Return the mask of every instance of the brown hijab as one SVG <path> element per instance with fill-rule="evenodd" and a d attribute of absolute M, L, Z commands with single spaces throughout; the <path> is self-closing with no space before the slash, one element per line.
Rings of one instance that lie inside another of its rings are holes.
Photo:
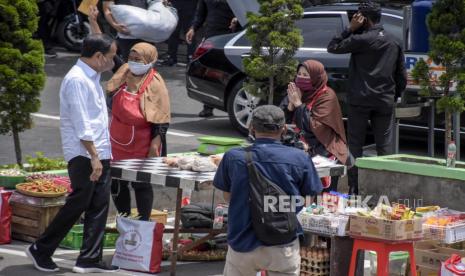
<path fill-rule="evenodd" d="M 348 150 L 347 143 L 341 110 L 337 97 L 334 91 L 327 86 L 328 78 L 323 65 L 319 62 L 314 60 L 307 60 L 298 67 L 304 66 L 310 75 L 313 87 L 312 91 L 308 91 L 302 95 L 303 102 L 308 105 L 312 101 L 314 101 L 311 114 L 310 127 L 317 139 L 325 146 L 326 150 L 335 156 L 341 163 L 345 164 L 348 160 Z"/>
<path fill-rule="evenodd" d="M 163 79 L 157 72 L 145 90 L 142 98 L 141 99 L 141 108 L 147 121 L 155 124 L 168 123 L 170 122 L 170 102 L 168 90 Z M 124 83 L 129 86 L 140 87 L 148 75 L 138 76 L 132 74 L 128 68 L 128 64 L 123 64 L 108 82 L 106 89 L 108 93 L 115 93 Z M 142 42 L 134 45 L 130 50 L 137 52 L 143 59 L 145 64 L 157 62 L 158 54 L 157 49 L 149 43 Z"/>

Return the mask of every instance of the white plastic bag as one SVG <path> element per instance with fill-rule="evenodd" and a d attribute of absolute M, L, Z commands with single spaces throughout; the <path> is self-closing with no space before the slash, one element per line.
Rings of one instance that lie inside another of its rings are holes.
<path fill-rule="evenodd" d="M 126 5 L 111 5 L 110 7 L 113 17 L 118 23 L 123 24 L 129 29 L 130 35 L 125 35 L 124 38 L 128 38 L 141 39 L 150 42 L 162 42 L 168 39 L 175 29 L 178 23 L 177 11 L 173 7 L 165 6 L 161 0 L 154 0 L 150 2 L 147 10 L 137 7 Z"/>
<path fill-rule="evenodd" d="M 458 255 L 454 254 L 452 254 L 452 256 L 447 260 L 441 264 L 441 271 L 440 275 L 443 276 L 464 276 L 465 274 L 465 259 Z"/>
<path fill-rule="evenodd" d="M 161 271 L 162 251 L 162 241 L 164 228 L 163 224 L 152 222 L 135 220 L 124 217 L 117 217 L 117 228 L 120 235 L 117 239 L 115 253 L 111 264 L 124 269 L 144 272 L 157 273 Z"/>

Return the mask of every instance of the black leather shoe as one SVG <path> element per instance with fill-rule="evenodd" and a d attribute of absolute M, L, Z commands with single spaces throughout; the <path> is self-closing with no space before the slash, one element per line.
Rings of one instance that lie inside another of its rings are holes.
<path fill-rule="evenodd" d="M 177 64 L 177 61 L 171 58 L 168 58 L 166 59 L 161 62 L 160 63 L 161 66 L 173 66 Z"/>

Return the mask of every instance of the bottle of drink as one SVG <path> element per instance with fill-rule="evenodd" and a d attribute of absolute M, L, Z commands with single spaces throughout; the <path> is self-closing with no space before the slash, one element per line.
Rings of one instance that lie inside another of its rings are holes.
<path fill-rule="evenodd" d="M 224 219 L 226 215 L 227 217 L 228 208 L 229 207 L 221 204 L 219 204 L 215 209 L 214 223 L 213 226 L 214 229 L 222 229 L 224 225 Z"/>
<path fill-rule="evenodd" d="M 191 190 L 183 189 L 182 195 L 182 199 L 181 206 L 183 207 L 190 204 L 190 200 L 192 193 L 192 191 Z"/>
<path fill-rule="evenodd" d="M 451 141 L 448 146 L 447 153 L 446 167 L 454 168 L 455 167 L 456 159 L 456 150 L 457 152 L 456 146 L 454 141 Z"/>

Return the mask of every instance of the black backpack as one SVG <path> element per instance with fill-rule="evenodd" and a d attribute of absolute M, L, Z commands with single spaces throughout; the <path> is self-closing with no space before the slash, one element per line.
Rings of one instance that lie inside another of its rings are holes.
<path fill-rule="evenodd" d="M 250 148 L 246 148 L 246 158 L 249 175 L 250 192 L 249 195 L 249 204 L 251 213 L 253 229 L 258 239 L 266 245 L 280 245 L 292 242 L 296 237 L 298 226 L 298 220 L 295 212 L 274 212 L 270 210 L 265 213 L 264 198 L 266 196 L 274 196 L 278 198 L 281 196 L 288 196 L 279 186 L 262 175 L 258 170 L 253 163 Z"/>

